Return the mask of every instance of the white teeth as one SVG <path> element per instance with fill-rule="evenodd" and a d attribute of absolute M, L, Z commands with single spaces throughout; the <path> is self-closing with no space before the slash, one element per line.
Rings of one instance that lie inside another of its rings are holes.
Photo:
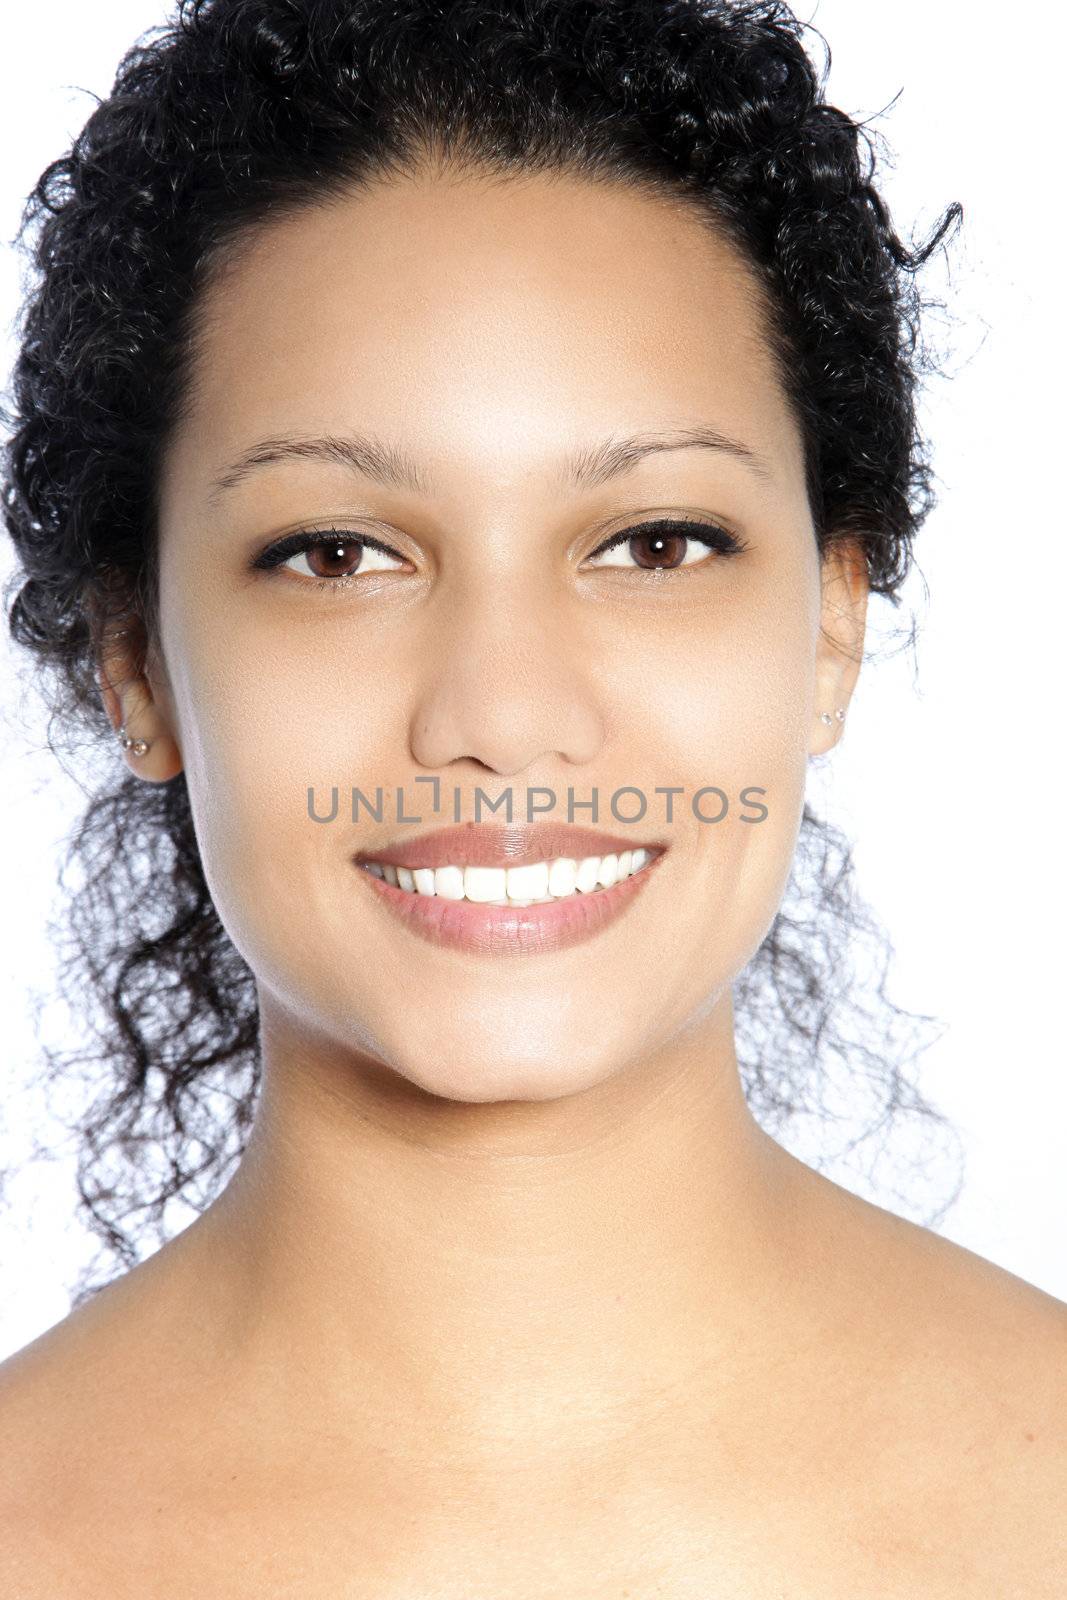
<path fill-rule="evenodd" d="M 464 869 L 457 866 L 447 865 L 434 870 L 434 886 L 436 896 L 456 900 L 462 900 L 465 894 L 464 877 Z"/>
<path fill-rule="evenodd" d="M 602 887 L 611 888 L 618 880 L 620 875 L 618 870 L 619 858 L 616 854 L 609 854 L 601 859 L 598 881 Z"/>
<path fill-rule="evenodd" d="M 365 864 L 366 871 L 407 892 L 497 906 L 526 906 L 606 889 L 641 870 L 650 859 L 650 852 L 642 848 L 602 857 L 566 858 L 508 868 L 448 865 L 437 868 L 410 869 L 372 861 Z"/>
<path fill-rule="evenodd" d="M 464 894 L 467 899 L 476 902 L 483 902 L 504 897 L 506 893 L 506 872 L 505 868 L 485 867 L 468 865 L 463 871 Z"/>
<path fill-rule="evenodd" d="M 506 892 L 509 898 L 533 900 L 544 898 L 549 894 L 549 867 L 546 862 L 506 868 L 507 880 Z M 497 893 L 505 893 L 503 888 Z"/>
<path fill-rule="evenodd" d="M 555 898 L 563 898 L 576 892 L 577 861 L 564 858 L 553 861 L 548 872 L 548 893 Z"/>
<path fill-rule="evenodd" d="M 578 868 L 576 878 L 576 889 L 583 893 L 593 892 L 597 887 L 600 864 L 600 857 L 589 857 L 582 860 Z"/>

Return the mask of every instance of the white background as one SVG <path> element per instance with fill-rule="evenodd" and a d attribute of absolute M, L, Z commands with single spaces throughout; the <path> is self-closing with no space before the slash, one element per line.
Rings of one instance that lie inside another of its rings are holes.
<path fill-rule="evenodd" d="M 824 0 L 809 16 L 832 44 L 831 98 L 851 114 L 873 117 L 902 91 L 888 117 L 878 119 L 896 162 L 882 180 L 900 227 L 925 232 L 946 203 L 959 198 L 967 214 L 949 266 L 930 269 L 926 286 L 948 298 L 954 320 L 929 326 L 948 358 L 949 380 L 935 380 L 924 400 L 924 425 L 933 440 L 941 501 L 919 538 L 919 573 L 904 594 L 921 619 L 917 678 L 908 652 L 866 664 L 842 744 L 825 771 L 813 770 L 812 795 L 854 839 L 859 888 L 889 931 L 896 951 L 890 993 L 900 1004 L 943 1018 L 948 1030 L 923 1058 L 921 1086 L 960 1131 L 966 1155 L 966 1187 L 939 1232 L 1066 1300 L 1067 1062 L 1059 1003 L 1064 991 L 1064 852 L 1058 802 L 1063 778 L 1063 598 L 1067 573 L 1062 487 L 1063 264 L 1057 225 L 1062 186 L 1060 114 L 1065 35 L 1060 8 L 1043 8 L 1038 26 L 983 27 L 974 8 L 919 0 Z M 80 795 L 41 746 L 41 726 L 15 675 L 5 635 L 0 650 L 3 911 L 0 915 L 0 1015 L 4 1017 L 1 1158 L 16 1162 L 31 1125 L 49 1141 L 48 1113 L 33 1097 L 35 1048 L 28 994 L 47 986 L 50 956 L 44 937 L 62 834 L 78 813 Z M 41 0 L 5 13 L 0 55 L 0 328 L 6 336 L 1 383 L 9 372 L 21 264 L 10 247 L 24 195 L 85 121 L 94 103 L 82 89 L 106 96 L 120 55 L 142 30 L 167 19 L 161 0 Z M 0 1222 L 0 1359 L 67 1313 L 67 1288 L 94 1245 L 77 1220 L 72 1161 L 55 1131 L 56 1161 L 32 1164 L 12 1185 Z M 882 619 L 897 620 L 877 601 L 871 622 Z"/>

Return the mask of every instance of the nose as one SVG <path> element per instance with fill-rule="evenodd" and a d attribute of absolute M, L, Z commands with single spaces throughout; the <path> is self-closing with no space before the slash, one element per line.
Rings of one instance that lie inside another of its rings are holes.
<path fill-rule="evenodd" d="M 466 757 L 507 778 L 548 759 L 580 765 L 593 761 L 604 739 L 604 720 L 577 617 L 560 609 L 559 596 L 533 597 L 528 587 L 505 598 L 500 586 L 493 592 L 450 597 L 447 618 L 434 625 L 432 646 L 427 650 L 411 727 L 411 752 L 418 763 L 437 770 Z"/>

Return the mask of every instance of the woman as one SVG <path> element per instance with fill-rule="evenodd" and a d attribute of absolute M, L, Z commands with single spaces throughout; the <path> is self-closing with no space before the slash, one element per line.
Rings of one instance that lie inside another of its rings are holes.
<path fill-rule="evenodd" d="M 738 1069 L 747 972 L 771 968 L 801 1033 L 811 949 L 790 947 L 778 913 L 798 845 L 818 826 L 803 802 L 808 763 L 840 739 L 860 666 L 869 593 L 897 595 L 929 494 L 914 413 L 916 270 L 955 218 L 913 255 L 896 238 L 850 119 L 824 103 L 795 19 L 779 4 L 192 0 L 162 37 L 125 57 L 114 91 L 37 189 L 39 283 L 22 332 L 5 509 L 22 565 L 11 625 L 56 683 L 56 705 L 116 739 L 129 775 L 88 817 L 80 846 L 99 866 L 79 899 L 81 949 L 108 1007 L 120 1087 L 93 1132 L 95 1156 L 167 1119 L 185 1140 L 164 1196 L 217 1169 L 223 1126 L 246 1133 L 234 1173 L 192 1224 L 1 1366 L 3 1591 L 21 1596 L 294 1593 L 330 1596 L 1050 1596 L 1062 1593 L 1067 1317 L 1060 1301 L 836 1185 L 789 1154 L 756 1121 Z M 257 1093 L 209 1102 L 199 1086 L 252 1064 Z M 84 1198 L 121 1254 L 113 1191 L 101 1178 Z M 758 1065 L 764 1087 L 784 1071 L 769 1036 Z"/>

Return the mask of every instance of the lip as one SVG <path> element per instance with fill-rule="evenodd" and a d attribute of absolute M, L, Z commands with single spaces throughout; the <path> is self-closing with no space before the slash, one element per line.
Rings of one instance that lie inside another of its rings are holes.
<path fill-rule="evenodd" d="M 488 824 L 470 822 L 357 852 L 354 859 L 359 865 L 372 861 L 414 869 L 477 865 L 503 867 L 533 864 L 563 858 L 581 859 L 643 848 L 657 856 L 667 849 L 666 841 L 650 841 L 633 833 L 625 837 L 586 827 L 547 820 L 527 823 Z"/>
<path fill-rule="evenodd" d="M 445 827 L 402 844 L 361 851 L 353 860 L 369 891 L 413 933 L 433 944 L 478 955 L 537 955 L 552 950 L 564 950 L 593 935 L 622 915 L 657 871 L 668 846 L 553 822 L 489 826 L 476 821 L 460 827 Z M 375 861 L 415 870 L 419 867 L 523 867 L 535 862 L 619 853 L 623 850 L 647 850 L 651 858 L 637 873 L 608 889 L 574 894 L 537 906 L 487 906 L 476 901 L 451 901 L 435 894 L 415 894 L 366 872 L 363 862 Z"/>
<path fill-rule="evenodd" d="M 575 894 L 556 901 L 523 907 L 500 906 L 415 893 L 393 886 L 357 865 L 357 873 L 372 894 L 413 933 L 431 943 L 482 956 L 533 954 L 562 950 L 596 934 L 626 911 L 661 865 L 667 847 L 642 846 L 654 851 L 643 869 L 613 887 Z M 547 858 L 528 851 L 544 849 L 548 831 L 539 830 L 535 844 L 524 844 L 521 855 L 493 861 L 471 849 L 472 860 L 445 862 L 414 859 L 411 867 L 447 864 L 521 865 Z M 611 837 L 590 830 L 567 829 L 572 846 L 580 834 L 585 844 L 591 838 L 602 842 Z M 361 859 L 387 862 L 397 858 L 364 852 Z M 454 835 L 458 830 L 444 830 L 433 836 L 435 841 Z M 549 853 L 547 860 L 574 854 L 574 850 Z M 583 849 L 584 854 L 607 854 L 607 849 Z M 414 856 L 417 841 L 404 848 Z M 624 848 L 643 848 L 637 842 Z M 408 859 L 395 862 L 408 867 Z"/>

